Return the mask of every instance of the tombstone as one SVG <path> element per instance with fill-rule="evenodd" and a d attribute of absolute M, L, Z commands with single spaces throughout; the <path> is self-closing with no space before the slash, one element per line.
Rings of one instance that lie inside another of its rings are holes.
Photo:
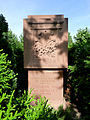
<path fill-rule="evenodd" d="M 32 16 L 28 16 L 28 18 L 23 20 L 24 42 L 24 68 L 28 69 L 28 90 L 30 91 L 31 88 L 33 88 L 32 94 L 41 95 L 42 97 L 44 96 L 48 99 L 50 104 L 56 109 L 61 105 L 63 104 L 64 106 L 64 74 L 63 74 L 65 69 L 67 69 L 68 65 L 68 19 L 63 17 L 65 16 L 63 15 L 30 15 Z"/>

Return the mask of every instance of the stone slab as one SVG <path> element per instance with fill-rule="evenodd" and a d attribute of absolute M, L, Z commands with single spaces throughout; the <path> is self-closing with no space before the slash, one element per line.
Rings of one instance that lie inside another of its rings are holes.
<path fill-rule="evenodd" d="M 43 70 L 37 71 L 33 70 L 35 71 L 28 70 L 28 90 L 31 91 L 29 90 L 33 88 L 32 94 L 35 94 L 39 96 L 40 94 L 43 98 L 45 96 L 49 101 L 49 102 L 56 110 L 60 105 L 64 104 L 63 93 L 63 71 L 55 70 L 56 71 L 48 70 Z"/>

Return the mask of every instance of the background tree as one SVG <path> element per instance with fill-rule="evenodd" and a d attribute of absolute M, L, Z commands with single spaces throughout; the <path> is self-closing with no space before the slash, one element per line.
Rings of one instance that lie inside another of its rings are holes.
<path fill-rule="evenodd" d="M 9 51 L 7 49 L 8 58 L 12 63 L 12 68 L 16 74 L 17 73 L 18 73 L 17 80 L 17 91 L 20 91 L 18 90 L 23 91 L 25 89 L 27 89 L 27 70 L 24 69 L 24 63 L 23 58 L 24 60 L 23 55 L 24 50 L 23 41 L 23 37 L 21 34 L 18 40 L 17 36 L 10 30 L 6 33 L 4 33 L 4 38 L 6 39 L 8 43 Z"/>
<path fill-rule="evenodd" d="M 72 36 L 71 37 L 70 32 L 68 32 L 68 46 L 73 43 Z"/>
<path fill-rule="evenodd" d="M 24 69 L 23 54 L 24 49 L 23 44 L 23 35 L 20 35 L 19 40 L 18 37 L 10 30 L 8 30 L 8 24 L 5 19 L 5 18 L 1 13 L 0 18 L 0 49 L 3 49 L 3 52 L 7 54 L 8 54 L 8 58 L 11 62 L 12 64 L 11 69 L 16 73 L 18 73 L 17 80 L 17 91 L 20 91 L 18 90 L 23 91 L 25 89 L 27 89 L 27 70 Z"/>
<path fill-rule="evenodd" d="M 7 49 L 9 52 L 8 41 L 7 43 L 7 39 L 8 38 L 4 39 L 3 35 L 4 37 L 3 33 L 5 32 L 7 35 L 8 29 L 8 24 L 5 19 L 5 18 L 1 13 L 0 15 L 0 49 L 4 49 L 4 52 L 7 53 Z"/>
<path fill-rule="evenodd" d="M 8 30 L 8 24 L 5 19 L 5 18 L 1 13 L 0 16 L 0 39 L 2 37 L 3 33 L 3 32 L 7 32 Z"/>
<path fill-rule="evenodd" d="M 90 89 L 89 91 L 90 85 L 89 79 L 90 75 L 89 73 L 90 63 L 90 56 L 89 52 L 90 48 L 90 31 L 86 28 L 87 29 L 79 30 L 78 32 L 74 38 L 75 40 L 74 44 L 72 41 L 72 38 L 70 34 L 70 32 L 68 36 L 69 46 L 69 63 L 70 75 L 69 79 L 70 93 L 71 102 L 77 105 L 77 107 L 82 114 L 83 119 L 88 120 L 89 120 L 89 116 L 90 96 Z M 3 52 L 7 54 L 8 54 L 8 56 L 0 53 L 0 85 L 1 89 L 5 92 L 12 91 L 12 89 L 16 88 L 16 84 L 17 86 L 17 92 L 20 91 L 22 91 L 27 88 L 27 71 L 24 70 L 23 53 L 24 50 L 23 45 L 23 35 L 20 35 L 19 40 L 15 34 L 13 34 L 11 30 L 8 30 L 8 25 L 3 15 L 0 15 L 0 49 L 3 49 Z M 22 107 L 23 105 L 23 99 L 19 100 L 16 101 L 20 103 L 22 109 L 24 108 L 25 111 L 25 107 Z M 19 73 L 18 74 L 16 79 L 15 73 Z M 7 61 L 7 59 L 6 61 L 7 56 L 10 61 Z M 1 102 L 3 96 L 2 94 L 2 98 L 0 95 Z M 0 115 L 3 113 L 0 111 L 1 112 Z M 19 108 L 21 108 L 20 107 L 16 107 Z M 11 60 L 11 65 L 10 63 Z M 17 84 L 16 82 L 17 80 Z M 1 96 L 1 92 L 0 94 Z M 0 107 L 2 107 L 1 105 Z M 7 91 L 4 91 L 5 90 Z M 35 113 L 36 115 L 36 112 Z"/>
<path fill-rule="evenodd" d="M 7 57 L 8 55 L 4 53 L 3 54 L 3 50 L 0 50 L 0 89 L 2 89 L 2 92 L 9 94 L 13 92 L 12 91 L 16 89 L 17 83 L 17 79 L 16 75 L 13 70 L 10 69 L 11 65 L 11 63 L 8 59 L 7 61 Z"/>
<path fill-rule="evenodd" d="M 71 86 L 70 90 L 71 102 L 75 104 L 76 104 L 84 119 L 85 117 L 85 120 L 89 120 L 89 116 L 90 112 L 89 110 L 90 102 L 90 82 L 89 80 L 90 76 L 89 72 L 90 66 L 90 58 L 89 54 L 90 46 L 90 31 L 86 28 L 87 29 L 79 30 L 78 32 L 74 38 L 75 39 L 75 43 L 71 44 L 73 45 L 69 47 L 69 58 L 70 78 L 69 83 Z"/>

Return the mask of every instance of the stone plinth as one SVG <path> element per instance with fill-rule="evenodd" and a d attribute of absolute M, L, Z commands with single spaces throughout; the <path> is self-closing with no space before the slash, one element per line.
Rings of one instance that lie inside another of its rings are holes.
<path fill-rule="evenodd" d="M 39 96 L 40 94 L 43 98 L 45 96 L 49 101 L 49 103 L 57 109 L 59 105 L 63 104 L 64 100 L 63 102 L 63 71 L 55 70 L 56 71 L 48 70 L 42 70 L 38 71 L 28 71 L 28 87 L 29 91 L 33 88 L 32 94 L 35 94 Z"/>

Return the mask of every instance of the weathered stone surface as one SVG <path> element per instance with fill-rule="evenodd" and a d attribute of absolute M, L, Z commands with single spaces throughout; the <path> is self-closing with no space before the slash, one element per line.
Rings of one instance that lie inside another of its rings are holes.
<path fill-rule="evenodd" d="M 24 19 L 24 68 L 67 68 L 68 64 L 68 52 L 67 48 L 68 42 L 68 19 L 63 16 L 64 15 L 58 15 L 44 16 L 40 15 L 42 16 L 28 16 L 28 19 Z"/>
<path fill-rule="evenodd" d="M 23 20 L 24 28 L 23 27 L 24 35 L 24 68 L 27 68 L 28 70 L 28 90 L 30 91 L 31 88 L 34 88 L 32 94 L 41 95 L 42 97 L 45 96 L 48 100 L 49 98 L 49 103 L 55 108 L 57 109 L 61 104 L 65 105 L 65 102 L 63 96 L 63 84 L 64 82 L 63 69 L 68 67 L 68 19 L 63 17 L 65 16 L 63 15 L 30 15 L 32 16 L 28 16 L 28 18 Z M 62 69 L 61 71 L 59 70 Z"/>
<path fill-rule="evenodd" d="M 62 103 L 63 105 L 64 100 L 63 99 L 63 71 L 57 71 L 59 70 L 54 71 L 50 70 L 42 70 L 38 71 L 28 71 L 28 90 L 31 91 L 29 90 L 33 88 L 32 94 L 35 94 L 39 96 L 40 94 L 43 98 L 45 96 L 49 101 L 49 103 L 57 109 Z"/>

